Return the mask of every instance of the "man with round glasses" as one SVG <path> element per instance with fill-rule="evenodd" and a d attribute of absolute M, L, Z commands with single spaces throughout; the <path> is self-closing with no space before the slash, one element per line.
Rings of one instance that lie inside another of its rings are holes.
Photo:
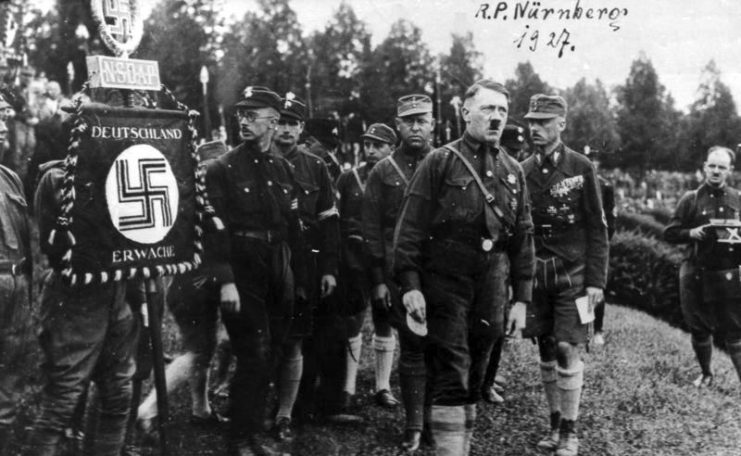
<path fill-rule="evenodd" d="M 287 160 L 270 153 L 272 141 L 283 104 L 276 93 L 266 87 L 250 86 L 243 91 L 235 107 L 242 143 L 208 165 L 206 176 L 208 195 L 216 214 L 226 228 L 207 238 L 210 248 L 206 252 L 220 287 L 221 312 L 237 359 L 237 367 L 231 387 L 231 425 L 229 438 L 232 454 L 242 456 L 275 452 L 273 444 L 261 437 L 272 369 L 288 337 L 293 310 L 294 294 L 301 295 L 306 281 L 302 271 L 304 250 L 299 221 L 298 193 L 300 189 L 294 177 L 293 168 Z"/>

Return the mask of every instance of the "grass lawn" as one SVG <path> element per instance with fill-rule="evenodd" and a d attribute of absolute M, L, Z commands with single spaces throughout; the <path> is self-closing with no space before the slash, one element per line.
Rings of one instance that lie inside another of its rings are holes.
<path fill-rule="evenodd" d="M 741 402 L 739 381 L 728 357 L 718 351 L 713 361 L 716 383 L 709 389 L 698 390 L 690 384 L 698 373 L 691 349 L 689 335 L 647 315 L 624 307 L 608 305 L 606 320 L 606 346 L 584 355 L 587 368 L 580 421 L 581 455 L 722 456 L 741 455 Z M 547 430 L 547 412 L 540 379 L 536 347 L 528 340 L 511 341 L 506 347 L 500 372 L 508 381 L 505 404 L 498 406 L 479 404 L 473 455 L 517 456 L 538 455 L 535 444 Z M 365 425 L 353 427 L 330 427 L 323 425 L 308 425 L 299 430 L 297 439 L 287 451 L 296 456 L 398 455 L 397 446 L 403 430 L 403 410 L 387 411 L 372 405 L 373 383 L 373 355 L 370 342 L 370 328 L 366 326 L 358 385 L 357 412 L 366 418 Z M 172 424 L 169 428 L 170 455 L 225 455 L 226 443 L 222 435 L 190 426 L 187 421 L 190 410 L 188 391 L 181 391 L 171 396 Z M 166 343 L 176 349 L 178 342 L 170 329 Z M 398 379 L 395 371 L 391 382 L 399 398 Z M 145 448 L 144 455 L 160 454 L 153 448 Z M 433 455 L 429 450 L 416 453 L 424 456 Z"/>

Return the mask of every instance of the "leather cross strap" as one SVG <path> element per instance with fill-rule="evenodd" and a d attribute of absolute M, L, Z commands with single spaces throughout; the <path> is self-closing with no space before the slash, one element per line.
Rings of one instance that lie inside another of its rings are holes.
<path fill-rule="evenodd" d="M 352 168 L 352 172 L 355 178 L 358 185 L 363 193 L 364 193 L 366 186 L 362 182 L 356 168 Z"/>
<path fill-rule="evenodd" d="M 500 220 L 503 218 L 503 214 L 500 208 L 495 203 L 495 197 L 486 188 L 481 178 L 468 160 L 456 149 L 451 146 L 446 144 L 444 147 L 455 154 L 455 156 L 459 158 L 472 176 L 476 182 L 486 201 L 495 214 Z"/>
<path fill-rule="evenodd" d="M 388 158 L 389 161 L 395 169 L 404 182 L 405 186 L 409 185 L 409 181 L 405 175 L 400 167 L 390 154 Z"/>

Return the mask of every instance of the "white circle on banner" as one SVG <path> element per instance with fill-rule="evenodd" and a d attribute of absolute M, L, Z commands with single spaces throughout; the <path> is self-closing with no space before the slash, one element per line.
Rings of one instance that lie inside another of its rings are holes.
<path fill-rule="evenodd" d="M 110 217 L 115 228 L 124 236 L 133 241 L 145 244 L 153 244 L 162 240 L 174 225 L 178 213 L 179 195 L 177 180 L 165 156 L 151 145 L 139 144 L 125 149 L 114 161 L 108 173 L 106 181 L 106 198 Z"/>

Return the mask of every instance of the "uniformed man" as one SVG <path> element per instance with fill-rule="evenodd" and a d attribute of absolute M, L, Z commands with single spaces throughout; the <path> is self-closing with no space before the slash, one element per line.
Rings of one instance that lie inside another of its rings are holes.
<path fill-rule="evenodd" d="M 532 226 L 524 174 L 518 163 L 497 146 L 507 119 L 509 96 L 503 85 L 487 79 L 476 82 L 466 91 L 461 111 L 466 127 L 463 137 L 429 154 L 419 166 L 408 187 L 396 227 L 394 247 L 395 259 L 394 270 L 402 286 L 403 304 L 408 314 L 407 322 L 412 328 L 427 324 L 427 362 L 431 408 L 430 422 L 438 455 L 467 455 L 470 450 L 476 411 L 486 366 L 493 342 L 503 332 L 508 279 L 512 282 L 515 302 L 506 327 L 513 333 L 524 326 L 525 312 L 532 288 L 533 262 Z"/>
<path fill-rule="evenodd" d="M 134 356 L 138 340 L 137 326 L 129 304 L 125 300 L 127 281 L 117 281 L 80 287 L 67 285 L 61 277 L 62 257 L 70 247 L 59 234 L 51 236 L 61 209 L 61 197 L 65 173 L 59 161 L 41 167 L 41 177 L 36 191 L 34 207 L 37 213 L 42 252 L 46 254 L 53 272 L 45 279 L 40 308 L 41 328 L 39 339 L 44 357 L 42 368 L 46 381 L 41 398 L 40 411 L 27 437 L 23 455 L 28 456 L 51 456 L 55 454 L 64 430 L 69 425 L 76 407 L 88 383 L 92 380 L 98 387 L 100 403 L 96 431 L 85 444 L 93 455 L 119 456 L 122 448 L 132 397 L 132 378 L 135 372 Z"/>
<path fill-rule="evenodd" d="M 289 91 L 283 99 L 273 144 L 274 153 L 285 158 L 293 165 L 296 181 L 299 187 L 298 202 L 305 249 L 305 257 L 309 262 L 308 269 L 312 271 L 307 291 L 307 299 L 296 299 L 289 337 L 284 347 L 279 364 L 278 381 L 278 408 L 275 424 L 277 439 L 289 442 L 293 437 L 291 418 L 303 372 L 304 360 L 302 353 L 302 340 L 311 335 L 314 329 L 319 333 L 323 332 L 320 327 L 314 328 L 313 316 L 319 302 L 333 293 L 337 284 L 339 244 L 339 224 L 331 178 L 323 160 L 297 144 L 303 130 L 306 107 L 303 101 Z M 316 336 L 306 348 L 312 351 L 308 355 L 314 358 L 325 354 L 320 350 L 317 354 Z M 326 334 L 315 334 L 322 338 Z M 315 322 L 320 325 L 324 320 Z M 336 388 L 338 396 L 340 391 Z"/>
<path fill-rule="evenodd" d="M 504 398 L 502 395 L 504 391 L 503 379 L 497 375 L 504 346 L 505 338 L 503 332 L 502 335 L 495 340 L 489 360 L 482 389 L 482 396 L 485 401 L 494 404 L 499 404 L 504 402 Z M 524 127 L 510 119 L 508 124 L 505 126 L 500 139 L 500 148 L 519 161 L 526 146 L 526 131 Z"/>
<path fill-rule="evenodd" d="M 734 167 L 735 155 L 729 148 L 714 146 L 709 149 L 703 169 L 706 181 L 697 189 L 685 193 L 680 200 L 673 216 L 664 233 L 665 241 L 686 246 L 685 255 L 679 271 L 680 287 L 680 304 L 685 321 L 690 330 L 693 348 L 701 369 L 701 375 L 693 382 L 696 387 L 708 387 L 714 382 L 711 364 L 713 345 L 712 334 L 717 331 L 725 340 L 727 350 L 741 379 L 741 307 L 738 302 L 741 295 L 738 273 L 741 262 L 741 247 L 738 243 L 739 220 L 741 215 L 741 196 L 739 191 L 729 186 L 726 182 Z"/>
<path fill-rule="evenodd" d="M 340 144 L 339 137 L 339 127 L 336 121 L 332 119 L 320 118 L 314 118 L 307 121 L 305 127 L 306 134 L 305 143 L 311 153 L 321 158 L 327 166 L 333 183 L 335 183 L 344 167 L 338 155 L 338 148 Z"/>
<path fill-rule="evenodd" d="M 270 146 L 283 104 L 276 93 L 266 87 L 250 86 L 243 91 L 234 108 L 242 143 L 209 164 L 206 176 L 208 195 L 218 217 L 223 221 L 226 228 L 219 233 L 215 248 L 207 252 L 214 275 L 219 283 L 222 315 L 237 359 L 237 367 L 231 388 L 231 422 L 229 439 L 232 453 L 241 456 L 274 452 L 273 442 L 262 439 L 261 434 L 271 373 L 280 350 L 287 338 L 293 309 L 294 293 L 306 296 L 301 290 L 306 282 L 301 270 L 295 266 L 304 265 L 298 210 L 298 187 L 290 162 L 270 153 Z"/>
<path fill-rule="evenodd" d="M 346 358 L 345 397 L 343 401 L 348 406 L 351 398 L 355 395 L 357 374 L 362 348 L 362 337 L 361 330 L 370 293 L 370 283 L 368 279 L 368 268 L 364 253 L 362 225 L 362 202 L 369 173 L 380 160 L 390 155 L 397 141 L 397 136 L 392 128 L 382 123 L 373 123 L 362 136 L 365 159 L 359 166 L 343 172 L 336 183 L 339 196 L 340 228 L 342 244 L 340 292 L 348 315 L 348 343 L 349 347 Z"/>
<path fill-rule="evenodd" d="M 401 141 L 392 154 L 379 162 L 370 172 L 364 197 L 362 212 L 363 232 L 368 253 L 372 288 L 371 299 L 374 330 L 373 340 L 376 357 L 376 402 L 383 407 L 395 407 L 399 401 L 391 394 L 390 379 L 396 342 L 391 328 L 396 325 L 400 342 L 399 375 L 402 398 L 406 414 L 406 426 L 402 444 L 402 448 L 415 448 L 419 446 L 423 425 L 426 373 L 424 355 L 424 338 L 414 333 L 405 325 L 398 287 L 394 284 L 391 266 L 393 258 L 393 233 L 405 190 L 419 164 L 429 152 L 434 126 L 432 114 L 432 100 L 426 95 L 412 94 L 398 98 L 396 124 Z"/>
<path fill-rule="evenodd" d="M 29 224 L 27 206 L 21 181 L 17 174 L 0 164 L 0 224 L 3 228 L 0 232 L 0 456 L 10 455 L 10 447 L 12 429 L 16 416 L 16 407 L 19 402 L 22 389 L 22 377 L 31 347 L 30 341 L 33 332 L 29 291 L 31 258 Z M 9 134 L 4 115 L 0 119 L 0 149 Z M 0 95 L 0 112 L 5 112 L 11 105 Z"/>
<path fill-rule="evenodd" d="M 603 299 L 608 260 L 607 230 L 595 168 L 587 158 L 565 146 L 559 138 L 566 125 L 567 105 L 563 97 L 538 94 L 531 97 L 527 118 L 531 137 L 535 149 L 534 154 L 522 163 L 532 204 L 537 262 L 533 299 L 526 330 L 527 335 L 538 337 L 541 365 L 541 372 L 550 413 L 550 432 L 537 444 L 540 449 L 556 452 L 557 456 L 574 456 L 579 451 L 576 425 L 583 382 L 584 364 L 580 358 L 579 347 L 588 342 L 589 325 L 580 319 L 575 300 L 586 295 L 588 308 L 592 308 Z"/>

